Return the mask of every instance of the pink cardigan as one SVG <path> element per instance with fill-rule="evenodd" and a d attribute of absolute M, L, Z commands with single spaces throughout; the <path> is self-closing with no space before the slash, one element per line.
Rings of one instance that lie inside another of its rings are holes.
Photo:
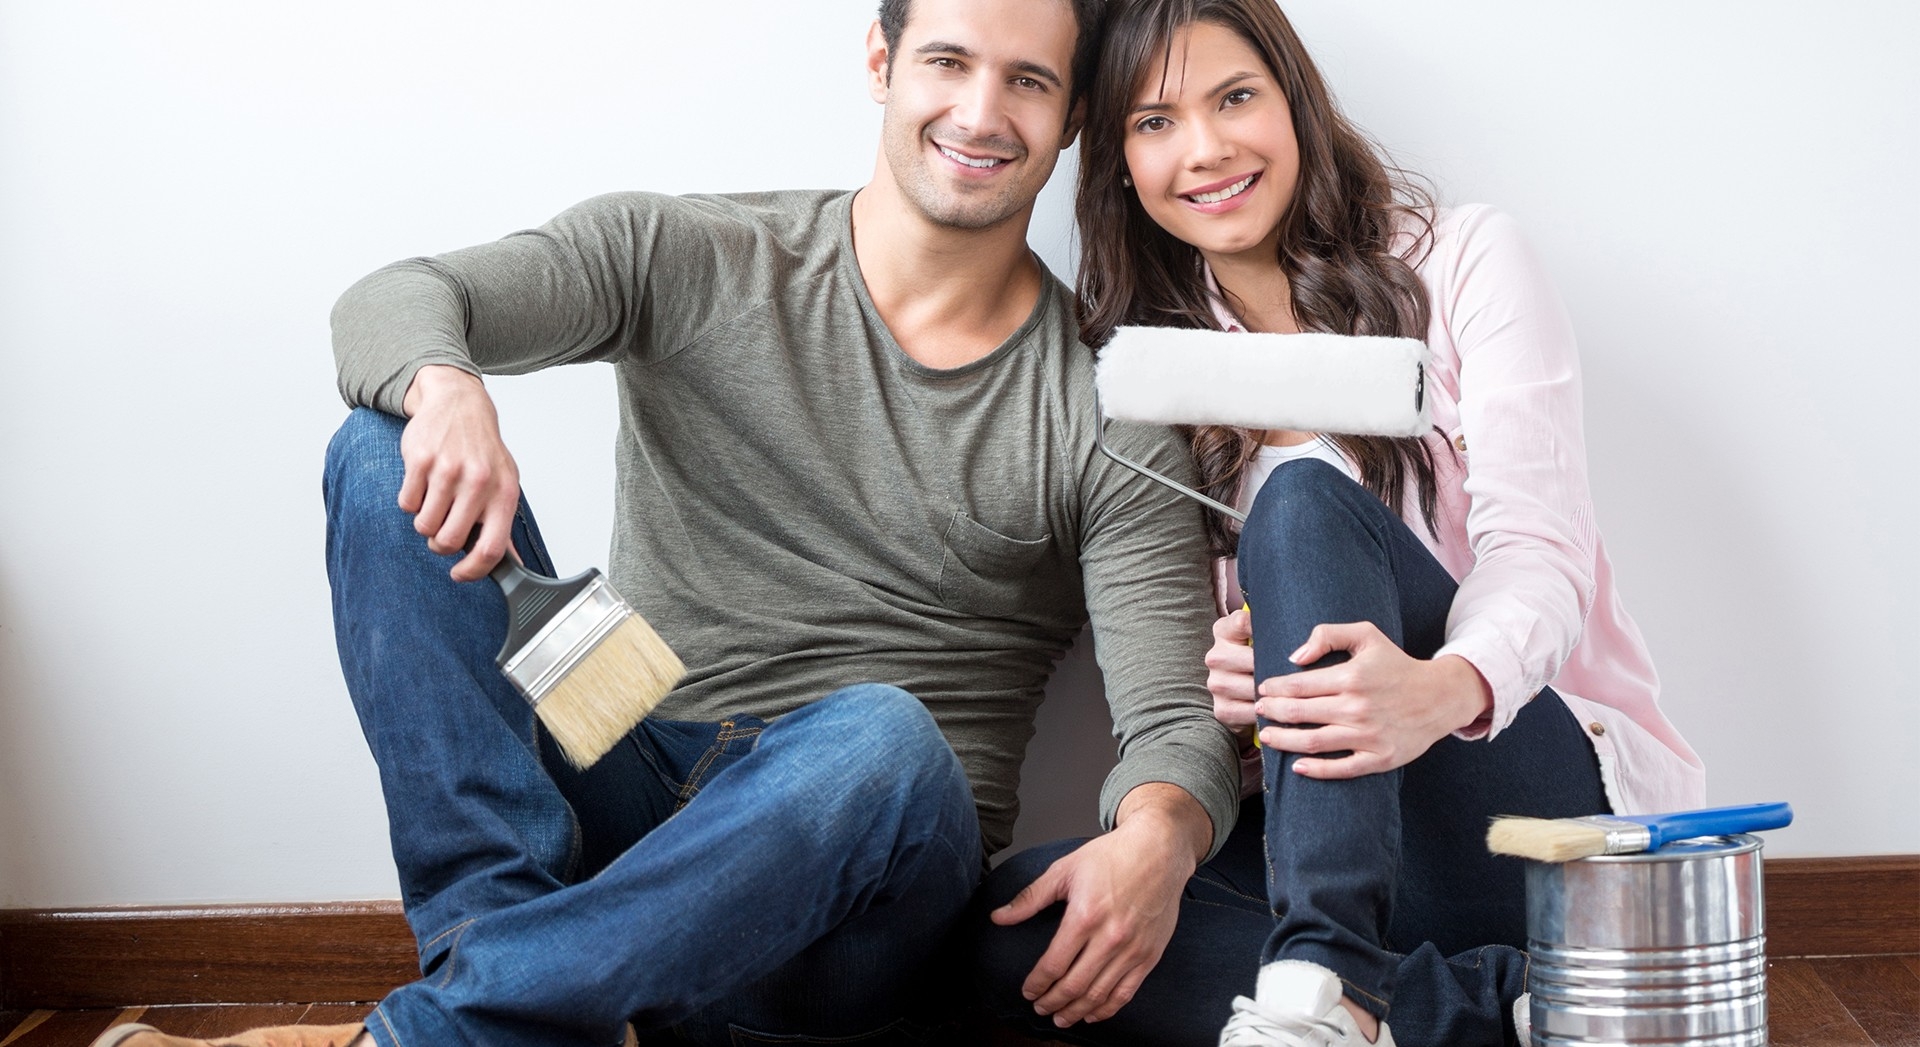
<path fill-rule="evenodd" d="M 1436 432 L 1426 437 L 1436 461 L 1438 538 L 1429 534 L 1410 493 L 1407 523 L 1459 582 L 1440 655 L 1457 654 L 1477 667 L 1495 696 L 1491 716 L 1456 734 L 1464 739 L 1490 738 L 1511 723 L 1519 708 L 1550 683 L 1588 732 L 1615 813 L 1646 813 L 1696 808 L 1705 804 L 1702 762 L 1659 709 L 1659 683 L 1641 634 L 1621 602 L 1589 497 L 1579 365 L 1572 325 L 1540 262 L 1509 217 L 1482 204 L 1438 211 L 1431 252 L 1417 269 L 1432 302 L 1427 390 Z M 1215 584 L 1224 608 L 1239 605 L 1231 560 L 1218 563 Z M 1235 318 L 1215 304 L 1224 326 L 1244 330 Z"/>

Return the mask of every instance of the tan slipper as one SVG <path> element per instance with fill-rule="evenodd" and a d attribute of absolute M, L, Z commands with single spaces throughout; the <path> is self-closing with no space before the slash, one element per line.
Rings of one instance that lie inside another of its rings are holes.
<path fill-rule="evenodd" d="M 158 1036 L 158 1030 L 149 1025 L 134 1023 L 117 1026 L 108 1030 L 92 1042 L 91 1047 L 121 1047 L 132 1037 L 141 1033 L 154 1033 Z M 164 1043 L 164 1039 L 156 1042 Z"/>
<path fill-rule="evenodd" d="M 365 1034 L 363 1024 L 324 1026 L 297 1025 L 259 1028 L 235 1036 L 211 1041 L 170 1036 L 148 1025 L 135 1023 L 118 1026 L 109 1030 L 94 1041 L 91 1047 L 365 1047 L 372 1042 Z"/>

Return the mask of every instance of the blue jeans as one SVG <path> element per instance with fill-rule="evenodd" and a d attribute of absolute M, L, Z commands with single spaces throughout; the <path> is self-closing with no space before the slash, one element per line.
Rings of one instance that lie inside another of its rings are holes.
<path fill-rule="evenodd" d="M 648 720 L 587 773 L 568 768 L 493 660 L 505 634 L 504 599 L 491 581 L 456 585 L 398 507 L 401 419 L 359 409 L 332 439 L 326 462 L 327 558 L 341 666 L 380 774 L 407 916 L 420 945 L 422 979 L 393 991 L 367 1020 L 381 1047 L 618 1045 L 630 1021 L 648 1043 L 914 1042 L 937 1004 L 917 994 L 945 958 L 944 942 L 984 868 L 977 817 L 964 771 L 923 705 L 903 690 L 876 684 L 850 685 L 770 724 L 744 715 L 716 724 Z M 553 573 L 524 500 L 514 527 L 515 546 L 531 569 Z"/>
<path fill-rule="evenodd" d="M 1403 1047 L 1511 1043 L 1510 1005 L 1526 986 L 1524 867 L 1520 860 L 1490 855 L 1483 846 L 1487 821 L 1494 814 L 1570 817 L 1608 811 L 1593 750 L 1566 705 L 1547 688 L 1495 740 L 1468 742 L 1449 737 L 1398 770 L 1341 781 L 1317 781 L 1291 772 L 1296 756 L 1264 749 L 1265 795 L 1247 800 L 1234 834 L 1188 884 L 1174 940 L 1134 1000 L 1106 1022 L 1057 1033 L 1033 1016 L 1017 986 L 1043 950 L 1058 916 L 1015 929 L 992 928 L 983 917 L 1079 842 L 1062 840 L 1015 856 L 989 876 L 970 920 L 983 997 L 998 1017 L 1072 1042 L 1163 1047 L 1215 1044 L 1236 995 L 1252 995 L 1258 966 L 1280 959 L 1312 961 L 1339 973 L 1349 997 L 1389 1022 Z M 1240 539 L 1240 581 L 1252 608 L 1257 679 L 1302 670 L 1286 660 L 1317 624 L 1368 621 L 1415 657 L 1429 657 L 1441 646 L 1456 583 L 1407 526 L 1370 493 L 1324 462 L 1305 460 L 1282 464 L 1261 488 Z M 1344 662 L 1344 651 L 1314 665 Z"/>

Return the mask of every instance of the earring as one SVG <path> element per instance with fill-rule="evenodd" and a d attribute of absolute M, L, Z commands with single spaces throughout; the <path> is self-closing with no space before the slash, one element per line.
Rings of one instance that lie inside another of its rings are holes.
<path fill-rule="evenodd" d="M 1132 188 L 1133 182 L 1130 175 L 1124 173 L 1121 177 L 1121 182 L 1124 188 Z"/>

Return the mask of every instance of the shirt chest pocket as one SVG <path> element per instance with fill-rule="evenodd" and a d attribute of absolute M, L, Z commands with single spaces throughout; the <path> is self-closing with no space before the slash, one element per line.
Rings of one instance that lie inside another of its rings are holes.
<path fill-rule="evenodd" d="M 944 536 L 944 548 L 939 580 L 940 602 L 956 611 L 989 616 L 1016 616 L 1044 599 L 1039 587 L 1045 583 L 1039 575 L 1053 548 L 1050 533 L 1031 540 L 1008 537 L 955 510 Z"/>

